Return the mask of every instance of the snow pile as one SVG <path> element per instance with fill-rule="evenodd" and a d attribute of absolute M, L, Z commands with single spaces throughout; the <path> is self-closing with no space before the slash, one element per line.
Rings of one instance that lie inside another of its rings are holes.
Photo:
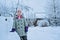
<path fill-rule="evenodd" d="M 17 33 L 15 32 L 10 32 L 10 31 L 12 28 L 13 22 L 13 18 L 11 17 L 0 17 L 0 40 L 20 40 L 20 39 Z M 5 20 L 6 18 L 7 20 L 8 21 Z"/>
<path fill-rule="evenodd" d="M 38 26 L 42 27 L 49 26 L 49 22 L 46 20 L 38 20 L 37 23 Z"/>

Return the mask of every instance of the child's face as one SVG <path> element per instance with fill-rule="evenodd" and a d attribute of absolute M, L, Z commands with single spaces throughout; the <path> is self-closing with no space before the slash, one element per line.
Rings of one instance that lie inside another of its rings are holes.
<path fill-rule="evenodd" d="M 17 13 L 17 15 L 22 15 L 22 14 L 21 10 L 18 10 Z"/>

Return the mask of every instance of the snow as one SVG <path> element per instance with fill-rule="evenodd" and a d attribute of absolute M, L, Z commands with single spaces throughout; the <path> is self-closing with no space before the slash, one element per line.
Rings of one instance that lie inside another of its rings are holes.
<path fill-rule="evenodd" d="M 15 32 L 10 32 L 12 28 L 13 22 L 13 18 L 11 17 L 2 17 L 1 15 L 0 20 L 0 40 L 20 40 L 20 39 L 17 33 Z M 4 20 L 7 18 L 7 21 Z"/>
<path fill-rule="evenodd" d="M 60 27 L 59 26 L 57 27 L 53 26 L 55 27 L 49 26 L 51 27 L 40 27 L 36 26 L 38 27 L 31 27 L 29 28 L 27 33 L 28 39 L 29 40 L 60 40 Z"/>

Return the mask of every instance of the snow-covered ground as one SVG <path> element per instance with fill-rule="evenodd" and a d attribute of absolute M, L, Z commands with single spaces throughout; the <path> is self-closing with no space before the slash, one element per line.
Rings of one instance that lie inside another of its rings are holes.
<path fill-rule="evenodd" d="M 31 27 L 29 28 L 27 33 L 28 39 L 29 40 L 60 40 L 60 26 L 55 27 L 55 26 L 44 27 L 40 27 L 36 26 L 38 27 Z"/>

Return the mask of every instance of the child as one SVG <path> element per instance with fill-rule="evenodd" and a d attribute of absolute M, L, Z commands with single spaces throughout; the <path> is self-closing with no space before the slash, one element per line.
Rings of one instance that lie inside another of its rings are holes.
<path fill-rule="evenodd" d="M 25 29 L 26 25 L 25 27 L 25 21 L 23 15 L 22 17 L 22 13 L 20 9 L 19 11 L 18 9 L 16 17 L 14 21 L 14 27 L 12 29 L 13 32 L 16 31 L 20 37 L 21 39 L 22 40 L 27 40 L 26 31 L 25 33 Z"/>

